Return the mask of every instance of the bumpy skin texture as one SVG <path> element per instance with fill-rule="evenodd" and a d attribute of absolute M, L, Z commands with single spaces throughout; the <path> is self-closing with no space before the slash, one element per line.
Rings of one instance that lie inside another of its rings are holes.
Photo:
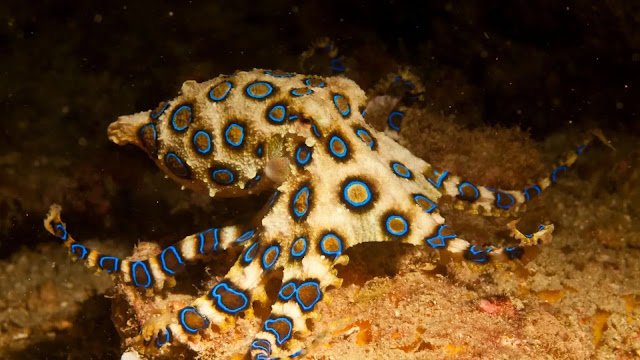
<path fill-rule="evenodd" d="M 513 236 L 521 244 L 504 248 L 477 248 L 454 234 L 438 211 L 437 202 L 444 194 L 457 198 L 457 208 L 485 215 L 514 215 L 521 206 L 548 186 L 573 163 L 586 144 L 566 155 L 550 176 L 521 191 L 503 191 L 477 186 L 439 169 L 414 156 L 384 133 L 376 131 L 364 121 L 365 93 L 351 80 L 341 77 L 319 77 L 256 69 L 223 76 L 201 83 L 185 81 L 180 95 L 153 110 L 122 117 L 109 126 L 109 138 L 117 144 L 134 144 L 145 150 L 162 170 L 183 186 L 213 196 L 235 197 L 267 191 L 273 193 L 271 200 L 251 223 L 206 230 L 185 238 L 150 259 L 133 261 L 107 256 L 88 249 L 73 240 L 60 218 L 60 206 L 54 205 L 45 221 L 45 228 L 60 238 L 74 256 L 152 294 L 175 282 L 173 276 L 187 263 L 234 246 L 242 248 L 240 255 L 223 280 L 187 307 L 152 319 L 143 326 L 136 350 L 142 353 L 163 354 L 172 345 L 189 342 L 203 335 L 210 327 L 225 328 L 239 315 L 251 316 L 253 301 L 272 304 L 270 317 L 265 321 L 248 351 L 253 359 L 296 356 L 304 349 L 303 339 L 309 335 L 308 322 L 318 316 L 314 310 L 328 286 L 341 286 L 334 267 L 348 261 L 343 251 L 360 243 L 394 241 L 435 248 L 450 256 L 482 264 L 494 259 L 515 260 L 523 256 L 527 247 L 549 241 L 553 225 L 542 226 L 535 234 L 523 235 L 515 229 L 515 221 L 510 224 Z M 276 299 L 268 299 L 263 287 L 275 270 L 282 270 L 282 283 Z M 398 77 L 390 77 L 381 89 L 397 89 Z M 390 134 L 400 125 L 390 114 Z"/>

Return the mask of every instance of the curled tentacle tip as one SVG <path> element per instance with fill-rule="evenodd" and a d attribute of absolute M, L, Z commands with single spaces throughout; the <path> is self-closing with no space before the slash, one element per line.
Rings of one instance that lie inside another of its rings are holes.
<path fill-rule="evenodd" d="M 349 259 L 348 255 L 340 255 L 335 261 L 335 265 L 343 265 L 343 266 L 348 264 L 349 263 Z"/>
<path fill-rule="evenodd" d="M 46 230 L 55 236 L 56 232 L 51 223 L 61 223 L 60 215 L 62 208 L 59 204 L 52 204 L 44 221 L 44 225 Z M 66 224 L 61 224 L 64 226 Z"/>
<path fill-rule="evenodd" d="M 177 283 L 174 277 L 168 277 L 165 281 L 166 286 L 170 288 L 171 288 L 175 287 Z"/>
<path fill-rule="evenodd" d="M 612 145 L 610 140 L 607 139 L 602 131 L 602 130 L 597 128 L 597 129 L 592 130 L 591 133 L 596 137 L 605 145 L 615 151 L 616 150 L 614 146 Z"/>

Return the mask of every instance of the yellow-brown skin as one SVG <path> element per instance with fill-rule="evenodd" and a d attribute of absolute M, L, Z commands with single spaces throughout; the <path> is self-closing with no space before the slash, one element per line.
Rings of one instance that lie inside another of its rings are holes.
<path fill-rule="evenodd" d="M 154 110 L 121 117 L 108 127 L 109 138 L 117 144 L 134 144 L 146 151 L 160 168 L 182 186 L 212 196 L 235 197 L 267 191 L 274 193 L 273 198 L 250 224 L 226 227 L 194 234 L 169 247 L 160 255 L 140 263 L 124 259 L 119 269 L 112 271 L 126 282 L 158 291 L 173 280 L 173 273 L 184 263 L 232 246 L 242 247 L 242 252 L 221 283 L 177 313 L 167 313 L 146 322 L 138 339 L 137 351 L 164 354 L 173 343 L 188 343 L 198 338 L 213 325 L 222 328 L 230 325 L 238 314 L 252 315 L 251 302 L 272 303 L 271 315 L 257 335 L 250 351 L 254 359 L 292 355 L 302 349 L 304 336 L 309 336 L 308 321 L 317 318 L 315 307 L 328 286 L 341 286 L 334 267 L 349 260 L 342 252 L 358 243 L 393 241 L 432 247 L 482 264 L 490 259 L 512 259 L 514 254 L 507 249 L 476 250 L 468 242 L 455 236 L 436 208 L 441 195 L 468 197 L 470 187 L 459 177 L 439 171 L 415 156 L 384 133 L 376 131 L 365 122 L 361 112 L 367 100 L 364 92 L 351 80 L 341 77 L 324 78 L 255 69 L 198 83 L 189 80 L 183 84 L 180 95 Z M 478 186 L 478 198 L 465 201 L 463 208 L 484 214 L 514 214 L 526 199 L 522 191 L 497 191 Z M 76 256 L 81 252 L 60 220 L 60 207 L 53 207 L 44 224 L 50 232 L 62 238 Z M 512 234 L 526 246 L 548 241 L 553 230 L 552 224 L 526 238 L 511 225 Z M 282 270 L 282 288 L 277 299 L 267 299 L 264 286 L 275 270 Z M 497 209 L 497 194 L 512 196 L 513 202 L 508 209 Z M 91 266 L 101 267 L 101 254 L 91 250 L 84 260 Z M 576 159 L 567 156 L 566 166 Z M 549 186 L 547 178 L 539 187 Z"/>

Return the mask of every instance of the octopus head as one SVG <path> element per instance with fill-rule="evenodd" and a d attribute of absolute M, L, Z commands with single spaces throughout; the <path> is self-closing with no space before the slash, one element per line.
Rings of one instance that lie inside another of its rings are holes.
<path fill-rule="evenodd" d="M 240 84 L 236 77 L 222 76 L 200 84 L 190 80 L 184 83 L 178 96 L 173 99 L 160 103 L 156 109 L 120 117 L 108 127 L 108 138 L 118 145 L 133 144 L 143 149 L 168 176 L 187 188 L 214 196 L 233 197 L 275 188 L 277 177 L 283 178 L 282 174 L 288 167 L 279 160 L 278 152 L 282 142 L 277 134 L 269 134 L 261 129 L 256 118 L 264 113 L 265 105 L 255 101 L 246 101 L 247 89 L 236 89 Z M 259 94 L 269 91 L 268 84 L 254 83 L 252 94 Z M 277 109 L 266 115 L 276 118 L 282 116 Z M 275 169 L 270 176 L 264 173 Z"/>

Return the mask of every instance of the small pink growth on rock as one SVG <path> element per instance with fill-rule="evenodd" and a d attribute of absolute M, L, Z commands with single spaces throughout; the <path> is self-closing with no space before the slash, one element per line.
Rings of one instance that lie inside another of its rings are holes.
<path fill-rule="evenodd" d="M 508 299 L 501 300 L 497 299 L 489 300 L 481 299 L 478 304 L 482 311 L 494 315 L 502 316 L 506 315 L 509 316 L 515 314 L 515 309 L 511 303 Z"/>

